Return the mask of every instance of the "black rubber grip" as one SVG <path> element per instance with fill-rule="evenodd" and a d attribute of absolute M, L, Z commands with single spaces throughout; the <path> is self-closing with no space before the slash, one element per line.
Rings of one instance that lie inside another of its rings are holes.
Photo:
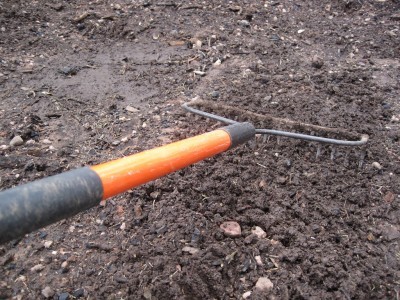
<path fill-rule="evenodd" d="M 255 137 L 255 128 L 251 123 L 245 122 L 243 123 L 238 123 L 221 128 L 223 130 L 224 130 L 230 135 L 231 139 L 231 144 L 230 149 L 231 149 L 252 139 Z"/>
<path fill-rule="evenodd" d="M 7 190 L 0 193 L 0 244 L 22 236 L 25 234 L 60 220 L 71 216 L 96 205 L 101 201 L 103 194 L 102 182 L 96 172 L 87 167 L 85 167 L 36 181 Z"/>

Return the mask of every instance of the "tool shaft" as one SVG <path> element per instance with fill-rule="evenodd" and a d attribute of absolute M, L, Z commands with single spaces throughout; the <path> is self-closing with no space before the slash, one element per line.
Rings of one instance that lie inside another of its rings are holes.
<path fill-rule="evenodd" d="M 254 137 L 255 133 L 254 127 L 248 123 L 239 123 L 180 141 L 129 156 L 92 167 L 86 167 L 70 171 L 33 182 L 0 192 L 0 244 L 8 241 L 60 220 L 74 215 L 96 205 L 101 201 L 135 187 L 163 176 L 197 162 L 225 151 L 245 142 Z"/>

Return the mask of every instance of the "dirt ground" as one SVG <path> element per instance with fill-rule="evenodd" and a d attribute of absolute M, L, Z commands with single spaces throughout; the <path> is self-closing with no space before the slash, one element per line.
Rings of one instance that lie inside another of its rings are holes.
<path fill-rule="evenodd" d="M 370 139 L 366 147 L 334 147 L 283 138 L 262 138 L 118 196 L 97 207 L 0 247 L 0 299 L 244 299 L 400 299 L 400 109 L 399 100 L 400 66 L 400 4 L 399 0 L 267 1 L 176 1 L 138 0 L 0 1 L 0 190 L 85 165 L 93 165 L 218 128 L 221 124 L 185 113 L 179 105 L 195 97 L 252 111 L 369 135 Z M 237 221 L 243 233 L 237 239 L 225 236 L 219 226 L 226 221 Z M 267 277 L 272 283 L 263 291 L 255 286 L 260 277 Z M 251 232 L 256 225 L 266 232 L 266 237 L 258 237 Z M 15 135 L 24 139 L 21 146 L 8 145 Z"/>

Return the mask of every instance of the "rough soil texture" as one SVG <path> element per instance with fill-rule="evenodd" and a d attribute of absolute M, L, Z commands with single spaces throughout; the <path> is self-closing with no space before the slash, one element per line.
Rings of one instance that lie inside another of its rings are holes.
<path fill-rule="evenodd" d="M 243 294 L 253 299 L 400 299 L 400 122 L 399 90 L 400 76 L 400 1 L 369 0 L 299 1 L 177 1 L 25 1 L 0 1 L 0 162 L 0 188 L 4 189 L 85 165 L 92 165 L 211 130 L 222 125 L 184 113 L 179 104 L 196 97 L 261 113 L 370 135 L 367 147 L 350 148 L 323 146 L 317 159 L 318 144 L 275 137 L 263 138 L 160 179 L 118 196 L 97 207 L 0 247 L 0 299 L 227 299 L 241 299 Z M 223 234 L 220 226 L 225 221 L 239 222 L 242 234 L 234 239 Z M 23 137 L 24 145 L 10 147 L 9 142 L 16 135 Z M 270 285 L 264 292 L 255 287 L 260 276 L 269 278 L 260 280 Z M 258 237 L 251 232 L 256 225 L 266 231 L 266 237 Z M 204 71 L 204 77 L 193 71 Z"/>

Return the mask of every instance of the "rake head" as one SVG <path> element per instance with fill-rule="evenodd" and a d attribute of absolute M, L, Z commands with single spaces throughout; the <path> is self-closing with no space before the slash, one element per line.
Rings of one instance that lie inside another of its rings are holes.
<path fill-rule="evenodd" d="M 333 128 L 299 122 L 284 118 L 279 118 L 266 114 L 260 114 L 239 108 L 204 100 L 195 99 L 181 106 L 187 111 L 200 116 L 227 124 L 233 124 L 238 123 L 238 117 L 257 124 L 261 124 L 261 127 L 270 127 L 268 128 L 256 128 L 256 138 L 261 136 L 264 142 L 268 141 L 270 136 L 276 136 L 278 141 L 283 137 L 308 141 L 317 143 L 316 152 L 317 159 L 322 155 L 322 144 L 327 144 L 332 145 L 330 157 L 333 161 L 337 154 L 335 146 L 360 147 L 365 146 L 369 139 L 369 136 L 365 134 L 360 135 L 343 129 Z M 362 166 L 366 151 L 360 150 L 359 167 Z M 225 115 L 234 116 L 235 120 L 209 112 L 223 112 Z M 273 129 L 271 128 L 287 128 L 288 131 Z M 346 158 L 350 151 L 346 150 Z M 310 134 L 306 134 L 303 132 L 310 132 Z"/>

